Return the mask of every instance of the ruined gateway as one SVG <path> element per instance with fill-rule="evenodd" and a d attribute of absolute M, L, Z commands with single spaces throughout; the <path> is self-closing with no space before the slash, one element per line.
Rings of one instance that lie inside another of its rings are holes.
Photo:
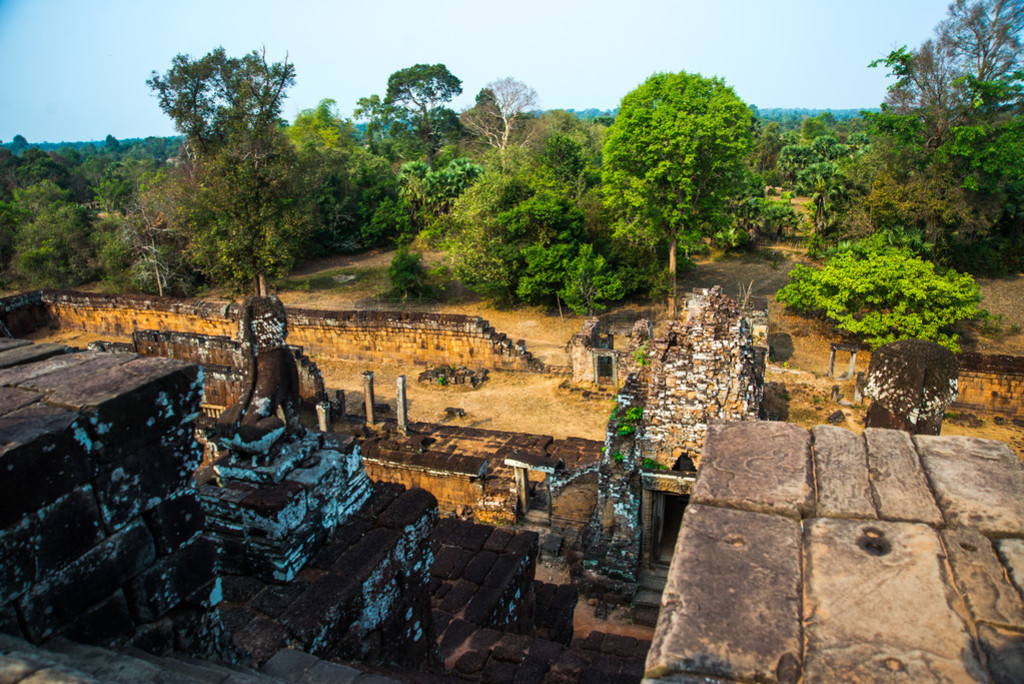
<path fill-rule="evenodd" d="M 400 405 L 398 420 L 381 420 L 370 398 L 365 416 L 348 416 L 306 355 L 329 337 L 357 354 L 390 352 L 486 368 L 548 373 L 525 350 L 476 319 L 288 313 L 289 343 L 297 334 L 305 349 L 289 348 L 282 338 L 255 351 L 229 336 L 245 316 L 188 303 L 41 292 L 0 302 L 0 317 L 16 335 L 41 325 L 106 324 L 122 332 L 155 322 L 162 330 L 135 332 L 131 346 L 99 345 L 111 351 L 71 352 L 59 346 L 0 340 L 0 457 L 5 467 L 0 492 L 0 671 L 8 681 L 64 676 L 67 681 L 434 681 L 692 681 L 874 681 L 902 675 L 909 681 L 1014 681 L 1023 670 L 1024 478 L 1019 460 L 1000 443 L 868 429 L 863 438 L 834 427 L 814 429 L 758 421 L 764 361 L 747 316 L 714 289 L 694 296 L 686 316 L 654 335 L 640 325 L 616 363 L 622 386 L 605 443 L 413 423 Z M 672 559 L 653 643 L 601 632 L 573 638 L 573 613 L 580 591 L 629 604 L 644 569 Z M 534 579 L 542 542 L 573 565 L 575 584 L 553 585 Z M 293 393 L 269 398 L 260 354 L 272 351 Z M 266 409 L 241 442 L 267 441 L 260 450 L 239 449 L 242 416 L 254 402 Z M 318 413 L 320 429 L 294 424 L 286 407 L 295 403 Z M 505 525 L 523 517 L 564 532 L 564 538 Z M 170 332 L 182 320 L 194 324 L 191 332 Z M 229 420 L 215 421 L 230 406 L 239 406 Z"/>

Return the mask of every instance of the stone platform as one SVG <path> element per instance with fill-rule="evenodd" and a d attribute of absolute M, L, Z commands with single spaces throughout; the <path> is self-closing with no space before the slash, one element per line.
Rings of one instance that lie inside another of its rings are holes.
<path fill-rule="evenodd" d="M 701 469 L 681 528 L 646 669 L 646 681 L 870 682 L 1023 681 L 1024 669 L 1024 466 L 1006 444 L 966 437 L 916 436 L 897 431 L 868 429 L 863 436 L 825 425 L 810 431 L 785 423 L 741 422 L 712 427 L 705 445 Z"/>

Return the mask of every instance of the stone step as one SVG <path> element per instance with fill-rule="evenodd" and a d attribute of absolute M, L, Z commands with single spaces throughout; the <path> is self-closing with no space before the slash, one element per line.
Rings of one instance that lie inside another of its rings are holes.
<path fill-rule="evenodd" d="M 645 589 L 640 589 L 635 594 L 633 602 L 633 606 L 639 608 L 651 608 L 656 609 L 660 608 L 662 592 L 658 591 L 653 591 Z"/>
<path fill-rule="evenodd" d="M 659 594 L 663 591 L 668 578 L 658 574 L 640 571 L 637 584 L 639 589 L 645 589 L 658 592 Z"/>
<path fill-rule="evenodd" d="M 524 521 L 531 524 L 549 527 L 550 525 L 550 521 L 546 511 L 541 511 L 529 510 L 523 517 Z"/>

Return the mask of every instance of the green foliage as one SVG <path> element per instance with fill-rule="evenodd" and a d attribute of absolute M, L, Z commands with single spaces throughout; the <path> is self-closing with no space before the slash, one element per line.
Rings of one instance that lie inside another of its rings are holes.
<path fill-rule="evenodd" d="M 593 245 L 585 244 L 580 247 L 578 255 L 567 265 L 565 285 L 558 293 L 575 313 L 590 315 L 605 309 L 605 302 L 620 300 L 625 293 L 620 278 L 610 270 L 604 257 L 599 254 L 594 254 Z"/>
<path fill-rule="evenodd" d="M 21 207 L 23 222 L 14 237 L 14 263 L 18 273 L 31 287 L 65 288 L 77 286 L 91 279 L 95 273 L 96 261 L 95 249 L 92 239 L 92 229 L 86 209 L 68 200 L 69 194 L 50 181 L 45 181 L 15 192 L 15 200 Z"/>
<path fill-rule="evenodd" d="M 700 237 L 728 224 L 727 199 L 741 186 L 745 158 L 750 145 L 751 111 L 722 80 L 682 72 L 678 74 L 656 74 L 624 97 L 614 123 L 605 137 L 603 179 L 606 202 L 618 219 L 617 232 L 635 241 L 652 244 L 665 239 L 670 245 L 673 259 L 679 242 L 686 246 L 696 245 Z"/>
<path fill-rule="evenodd" d="M 613 454 L 613 458 L 615 462 L 620 463 L 624 462 L 626 456 L 619 451 L 615 451 Z"/>
<path fill-rule="evenodd" d="M 627 436 L 635 433 L 643 416 L 643 406 L 632 406 L 626 411 L 625 415 L 620 418 L 617 432 L 619 436 Z"/>
<path fill-rule="evenodd" d="M 632 357 L 637 367 L 641 368 L 645 368 L 651 365 L 649 342 L 645 342 L 632 352 Z"/>
<path fill-rule="evenodd" d="M 642 467 L 646 469 L 659 470 L 668 470 L 668 467 L 661 463 L 653 459 L 648 458 L 644 458 L 642 462 Z"/>
<path fill-rule="evenodd" d="M 391 288 L 389 296 L 394 299 L 427 297 L 433 293 L 427 281 L 427 274 L 421 262 L 422 254 L 408 251 L 407 247 L 403 245 L 397 251 L 388 270 L 388 278 Z"/>
<path fill-rule="evenodd" d="M 839 252 L 822 268 L 795 267 L 790 276 L 790 282 L 775 297 L 798 311 L 820 315 L 833 322 L 838 329 L 875 347 L 896 340 L 914 338 L 932 340 L 955 351 L 959 351 L 958 336 L 953 326 L 958 322 L 975 318 L 979 296 L 978 288 L 971 276 L 953 271 L 938 272 L 933 264 L 917 257 L 908 249 L 884 245 L 879 237 Z"/>

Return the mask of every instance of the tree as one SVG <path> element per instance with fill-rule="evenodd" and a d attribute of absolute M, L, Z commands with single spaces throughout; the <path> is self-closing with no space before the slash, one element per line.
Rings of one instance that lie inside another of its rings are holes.
<path fill-rule="evenodd" d="M 178 130 L 186 136 L 184 166 L 178 170 L 194 184 L 194 191 L 183 196 L 188 206 L 180 215 L 190 236 L 189 249 L 203 270 L 216 281 L 229 282 L 240 290 L 250 287 L 258 294 L 268 294 L 268 279 L 283 272 L 294 263 L 308 228 L 305 212 L 301 210 L 293 169 L 294 151 L 282 132 L 280 114 L 287 88 L 294 84 L 294 67 L 288 61 L 269 63 L 264 52 L 252 52 L 241 58 L 229 58 L 221 47 L 197 60 L 181 54 L 174 58 L 171 69 L 162 76 L 154 72 L 147 84 L 156 92 L 161 108 L 173 119 Z"/>
<path fill-rule="evenodd" d="M 418 64 L 392 73 L 388 80 L 388 86 L 383 105 L 404 110 L 405 117 L 410 122 L 413 133 L 420 139 L 425 149 L 428 167 L 433 168 L 434 159 L 446 135 L 458 130 L 458 118 L 453 111 L 443 105 L 462 93 L 461 80 L 450 73 L 444 64 L 425 65 Z"/>
<path fill-rule="evenodd" d="M 976 305 L 980 298 L 978 287 L 971 276 L 953 271 L 939 272 L 932 263 L 918 258 L 908 248 L 888 246 L 880 235 L 839 252 L 822 269 L 798 266 L 790 273 L 790 282 L 778 292 L 775 298 L 800 312 L 819 315 L 834 323 L 836 328 L 875 347 L 895 340 L 917 338 L 931 340 L 959 352 L 958 336 L 954 327 L 958 321 L 974 319 L 977 314 Z"/>
<path fill-rule="evenodd" d="M 537 96 L 534 90 L 522 82 L 508 77 L 487 84 L 476 97 L 476 106 L 463 112 L 460 118 L 466 128 L 484 139 L 491 146 L 503 151 L 508 147 L 513 133 L 521 128 L 521 123 L 528 113 L 537 103 Z M 530 139 L 527 135 L 520 141 L 520 145 L 526 144 Z"/>
<path fill-rule="evenodd" d="M 681 72 L 677 74 L 656 74 L 623 98 L 618 114 L 605 139 L 603 178 L 607 202 L 619 218 L 617 232 L 646 243 L 666 239 L 670 247 L 669 268 L 673 281 L 673 292 L 669 299 L 670 315 L 675 315 L 675 285 L 677 250 L 681 241 L 687 247 L 695 245 L 700 236 L 727 222 L 726 207 L 729 194 L 741 185 L 744 163 L 750 143 L 751 111 L 722 80 Z"/>

